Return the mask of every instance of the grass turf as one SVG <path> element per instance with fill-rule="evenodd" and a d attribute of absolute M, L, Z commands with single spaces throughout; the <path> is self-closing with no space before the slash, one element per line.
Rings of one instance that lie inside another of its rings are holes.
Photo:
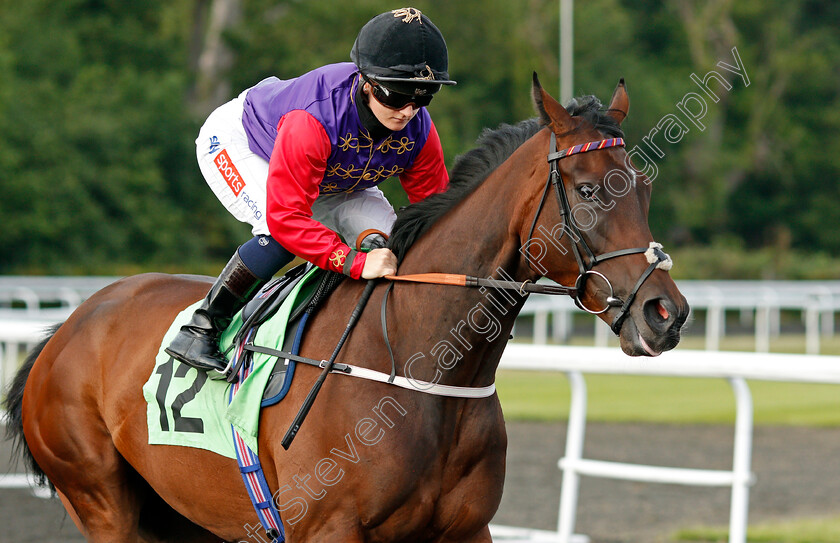
<path fill-rule="evenodd" d="M 829 518 L 811 518 L 755 524 L 748 527 L 747 543 L 835 543 L 840 542 L 840 516 Z M 728 539 L 728 529 L 715 527 L 698 527 L 677 531 L 670 540 L 679 543 L 725 543 Z"/>
<path fill-rule="evenodd" d="M 604 375 L 585 375 L 588 395 L 588 407 L 587 420 L 607 422 L 626 421 L 683 424 L 699 423 L 712 424 L 731 424 L 734 420 L 735 406 L 733 394 L 726 380 L 667 377 L 647 377 Z M 840 386 L 749 381 L 754 403 L 754 420 L 756 424 L 783 425 L 840 426 Z M 496 383 L 506 420 L 559 421 L 567 419 L 568 415 L 570 391 L 567 379 L 563 373 L 499 370 Z"/>
<path fill-rule="evenodd" d="M 788 334 L 770 338 L 769 348 L 770 352 L 785 353 L 805 353 L 806 345 L 806 339 L 804 334 Z M 720 341 L 719 350 L 724 351 L 737 351 L 754 352 L 756 348 L 755 335 L 728 335 L 722 337 Z M 840 355 L 840 334 L 831 337 L 821 336 L 819 354 L 828 355 Z M 678 348 L 692 350 L 705 350 L 705 336 L 684 335 Z M 571 339 L 569 344 L 573 345 L 590 346 L 594 344 L 594 336 L 579 336 Z M 609 336 L 608 345 L 617 346 L 618 342 L 615 337 Z M 598 324 L 603 327 L 603 322 Z"/>
<path fill-rule="evenodd" d="M 705 379 L 670 377 L 646 377 L 585 374 L 588 397 L 587 420 L 607 422 L 626 421 L 683 424 L 699 423 L 714 424 L 730 424 L 734 421 L 735 407 L 734 396 L 728 383 L 722 379 Z M 840 426 L 840 386 L 759 381 L 748 381 L 754 404 L 754 420 L 755 424 L 778 425 Z M 506 420 L 557 421 L 568 419 L 570 386 L 564 374 L 552 372 L 527 372 L 499 370 L 496 383 Z M 770 352 L 803 353 L 805 349 L 805 337 L 801 334 L 788 334 L 771 339 Z M 755 347 L 754 335 L 730 335 L 722 337 L 720 349 L 728 351 L 753 351 Z M 830 337 L 821 337 L 821 354 L 840 355 L 840 334 Z M 698 336 L 683 337 L 679 348 L 703 350 L 705 338 Z M 593 345 L 592 337 L 576 337 L 570 343 L 576 345 Z M 610 337 L 609 345 L 617 345 L 617 339 Z"/>

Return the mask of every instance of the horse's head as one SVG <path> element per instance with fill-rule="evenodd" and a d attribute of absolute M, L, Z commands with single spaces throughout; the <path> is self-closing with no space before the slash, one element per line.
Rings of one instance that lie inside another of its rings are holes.
<path fill-rule="evenodd" d="M 520 235 L 525 258 L 536 275 L 544 275 L 563 285 L 577 285 L 576 304 L 608 323 L 619 337 L 622 350 L 629 355 L 656 355 L 678 345 L 681 328 L 688 314 L 688 304 L 669 275 L 671 260 L 654 241 L 647 223 L 652 181 L 631 166 L 623 141 L 620 125 L 629 111 L 629 99 L 623 80 L 619 83 L 605 112 L 594 97 L 577 104 L 569 112 L 542 88 L 535 74 L 533 88 L 534 101 L 542 123 L 548 127 L 537 140 L 548 157 L 548 165 L 537 167 L 529 187 L 534 189 Z"/>

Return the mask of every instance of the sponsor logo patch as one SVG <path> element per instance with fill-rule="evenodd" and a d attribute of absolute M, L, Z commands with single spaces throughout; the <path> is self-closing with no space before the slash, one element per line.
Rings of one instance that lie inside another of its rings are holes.
<path fill-rule="evenodd" d="M 258 220 L 262 220 L 262 211 L 260 211 L 260 206 L 257 201 L 253 199 L 249 196 L 247 192 L 242 192 L 242 200 L 246 206 L 250 209 L 254 217 Z M 263 246 L 262 237 L 259 242 Z M 266 246 L 269 241 L 266 240 Z"/>
<path fill-rule="evenodd" d="M 209 154 L 213 154 L 214 153 L 218 150 L 220 146 L 220 142 L 218 137 L 217 136 L 213 136 L 209 138 L 210 140 Z"/>
<path fill-rule="evenodd" d="M 245 185 L 245 183 L 238 171 L 230 159 L 225 149 L 222 149 L 217 156 L 213 160 L 219 171 L 234 194 L 237 198 Z"/>

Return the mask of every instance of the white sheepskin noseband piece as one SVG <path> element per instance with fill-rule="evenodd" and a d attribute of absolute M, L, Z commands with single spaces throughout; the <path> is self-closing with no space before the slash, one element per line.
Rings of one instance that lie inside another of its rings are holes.
<path fill-rule="evenodd" d="M 670 256 L 662 251 L 665 256 L 664 260 L 661 261 L 655 250 L 658 249 L 661 251 L 663 247 L 662 244 L 655 242 L 650 242 L 649 247 L 645 253 L 644 253 L 648 263 L 652 264 L 658 262 L 656 268 L 668 271 L 672 268 L 673 262 Z"/>

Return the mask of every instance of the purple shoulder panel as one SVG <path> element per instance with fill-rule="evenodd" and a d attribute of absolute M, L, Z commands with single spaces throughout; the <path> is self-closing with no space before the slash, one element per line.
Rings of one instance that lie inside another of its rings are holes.
<path fill-rule="evenodd" d="M 355 103 L 355 93 L 358 80 L 356 67 L 351 62 L 324 66 L 291 80 L 280 80 L 275 77 L 267 78 L 247 92 L 243 112 L 243 123 L 252 151 L 268 161 L 277 135 L 277 126 L 283 116 L 292 110 L 305 110 L 321 123 L 331 142 L 331 152 L 320 188 L 321 193 L 352 192 L 375 186 L 392 176 L 397 176 L 411 166 L 428 138 L 432 121 L 424 107 L 403 130 L 392 133 L 382 140 L 374 141 L 360 122 Z"/>

